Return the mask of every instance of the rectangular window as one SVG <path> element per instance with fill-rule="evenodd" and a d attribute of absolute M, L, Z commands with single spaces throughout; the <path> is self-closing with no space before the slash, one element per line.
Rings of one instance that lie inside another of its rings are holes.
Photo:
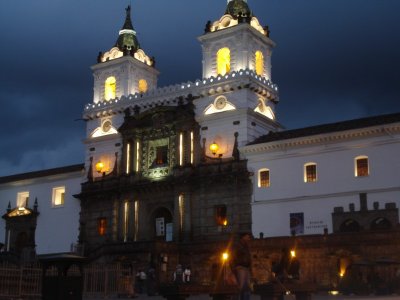
<path fill-rule="evenodd" d="M 315 164 L 308 164 L 306 165 L 305 166 L 305 174 L 304 178 L 305 182 L 316 182 L 317 180 L 317 165 Z"/>
<path fill-rule="evenodd" d="M 216 206 L 215 207 L 215 219 L 218 226 L 226 226 L 228 225 L 227 214 L 227 209 L 226 205 L 218 205 Z"/>
<path fill-rule="evenodd" d="M 270 186 L 270 174 L 269 170 L 262 170 L 260 171 L 259 172 L 259 181 L 258 186 L 262 188 L 265 188 Z"/>
<path fill-rule="evenodd" d="M 129 211 L 129 204 L 130 203 L 126 202 L 124 204 L 124 229 L 123 227 L 124 242 L 127 242 L 128 238 L 128 233 Z"/>
<path fill-rule="evenodd" d="M 106 218 L 99 218 L 98 221 L 98 233 L 100 236 L 104 236 L 106 233 L 107 226 L 107 222 Z"/>
<path fill-rule="evenodd" d="M 53 188 L 52 199 L 52 203 L 53 207 L 59 207 L 64 205 L 65 197 L 65 187 L 55 187 L 57 188 Z"/>
<path fill-rule="evenodd" d="M 180 230 L 182 233 L 184 226 L 184 205 L 185 207 L 184 199 L 184 195 L 182 194 L 180 195 L 178 200 L 179 204 L 179 208 L 180 224 Z"/>
<path fill-rule="evenodd" d="M 17 207 L 28 207 L 29 201 L 29 192 L 19 192 L 17 195 Z"/>
<path fill-rule="evenodd" d="M 361 177 L 368 176 L 369 174 L 369 166 L 368 159 L 367 157 L 363 157 L 361 158 L 357 158 L 356 161 L 356 172 L 355 176 L 357 177 Z"/>

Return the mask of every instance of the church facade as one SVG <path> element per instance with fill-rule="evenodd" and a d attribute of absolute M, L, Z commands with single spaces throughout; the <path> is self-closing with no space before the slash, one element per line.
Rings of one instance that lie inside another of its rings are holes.
<path fill-rule="evenodd" d="M 230 0 L 221 19 L 207 24 L 204 34 L 198 38 L 203 54 L 202 79 L 161 88 L 157 86 L 158 71 L 155 67 L 155 60 L 142 49 L 136 36 L 128 6 L 125 21 L 113 48 L 98 55 L 97 62 L 92 68 L 94 79 L 93 101 L 84 107 L 83 117 L 86 121 L 85 162 L 81 165 L 17 175 L 0 178 L 0 207 L 4 214 L 1 221 L 0 241 L 4 241 L 3 250 L 21 253 L 23 248 L 35 249 L 38 254 L 70 251 L 79 248 L 94 259 L 112 259 L 140 248 L 143 254 L 150 243 L 177 245 L 202 242 L 225 241 L 238 232 L 252 231 L 254 236 L 261 238 L 395 229 L 399 223 L 400 187 L 399 183 L 400 113 L 285 131 L 274 110 L 279 101 L 278 86 L 272 81 L 271 58 L 275 43 L 270 39 L 268 27 L 262 27 L 245 0 Z M 151 255 L 160 255 L 163 250 Z"/>

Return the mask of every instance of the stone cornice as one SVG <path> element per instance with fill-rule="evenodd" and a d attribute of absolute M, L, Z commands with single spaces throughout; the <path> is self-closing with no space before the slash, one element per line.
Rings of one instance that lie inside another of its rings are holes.
<path fill-rule="evenodd" d="M 186 98 L 190 95 L 196 98 L 206 97 L 212 95 L 218 95 L 230 91 L 244 88 L 248 88 L 256 93 L 265 97 L 275 102 L 279 102 L 278 93 L 278 87 L 269 80 L 257 75 L 254 71 L 248 70 L 242 70 L 222 76 L 212 77 L 200 80 L 155 89 L 143 94 L 138 93 L 124 97 L 118 98 L 93 104 L 86 104 L 83 117 L 86 119 L 92 119 L 114 114 L 121 113 L 128 108 L 133 108 L 137 105 L 143 111 L 158 106 L 167 105 L 171 106 L 178 105 L 178 99 L 181 97 Z"/>
<path fill-rule="evenodd" d="M 278 141 L 267 142 L 258 144 L 241 147 L 240 151 L 245 154 L 253 154 L 276 151 L 286 150 L 290 148 L 309 146 L 332 144 L 336 144 L 339 142 L 345 142 L 350 140 L 368 138 L 366 137 L 388 136 L 393 138 L 396 135 L 400 134 L 400 122 L 396 123 L 367 127 L 343 131 L 331 132 L 322 134 L 306 136 Z M 400 141 L 397 137 L 396 141 Z"/>

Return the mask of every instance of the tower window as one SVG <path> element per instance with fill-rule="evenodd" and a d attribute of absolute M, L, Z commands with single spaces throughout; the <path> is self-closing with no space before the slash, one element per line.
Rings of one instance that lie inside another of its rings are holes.
<path fill-rule="evenodd" d="M 258 187 L 263 188 L 269 187 L 270 185 L 270 171 L 267 169 L 263 169 L 259 171 L 258 182 Z"/>
<path fill-rule="evenodd" d="M 116 81 L 115 77 L 111 76 L 112 77 L 108 77 L 105 82 L 105 92 L 104 96 L 105 100 L 108 100 L 116 98 Z"/>
<path fill-rule="evenodd" d="M 316 182 L 317 180 L 317 165 L 314 163 L 308 163 L 304 165 L 304 182 L 308 183 L 309 182 Z"/>
<path fill-rule="evenodd" d="M 255 56 L 255 64 L 256 74 L 260 76 L 262 76 L 264 72 L 264 57 L 261 51 L 256 51 Z"/>
<path fill-rule="evenodd" d="M 230 63 L 231 61 L 230 52 L 229 48 L 225 47 L 226 48 L 221 48 L 217 53 L 217 71 L 218 75 L 222 75 L 223 76 L 228 73 L 230 72 Z"/>
<path fill-rule="evenodd" d="M 140 93 L 146 93 L 148 89 L 148 84 L 146 80 L 142 79 L 140 79 L 138 83 L 139 94 Z"/>
<path fill-rule="evenodd" d="M 369 174 L 369 164 L 368 157 L 366 156 L 355 157 L 355 176 L 357 177 L 361 177 L 368 176 Z"/>

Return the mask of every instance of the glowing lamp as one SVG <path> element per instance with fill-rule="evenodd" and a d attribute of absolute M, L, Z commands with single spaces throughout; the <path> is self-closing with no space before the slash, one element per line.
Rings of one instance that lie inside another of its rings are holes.
<path fill-rule="evenodd" d="M 104 163 L 100 161 L 97 163 L 96 163 L 95 167 L 97 172 L 100 173 L 102 173 L 103 167 L 104 169 Z"/>
<path fill-rule="evenodd" d="M 209 148 L 212 154 L 215 156 L 219 149 L 218 143 L 217 145 L 214 141 L 210 146 Z"/>
<path fill-rule="evenodd" d="M 229 257 L 229 253 L 228 252 L 224 252 L 223 254 L 222 252 L 222 261 L 225 262 L 227 261 Z"/>
<path fill-rule="evenodd" d="M 227 226 L 228 225 L 228 221 L 225 219 L 223 222 L 223 226 Z"/>
<path fill-rule="evenodd" d="M 296 253 L 295 250 L 291 250 L 290 253 L 292 258 L 295 258 L 296 257 Z"/>

